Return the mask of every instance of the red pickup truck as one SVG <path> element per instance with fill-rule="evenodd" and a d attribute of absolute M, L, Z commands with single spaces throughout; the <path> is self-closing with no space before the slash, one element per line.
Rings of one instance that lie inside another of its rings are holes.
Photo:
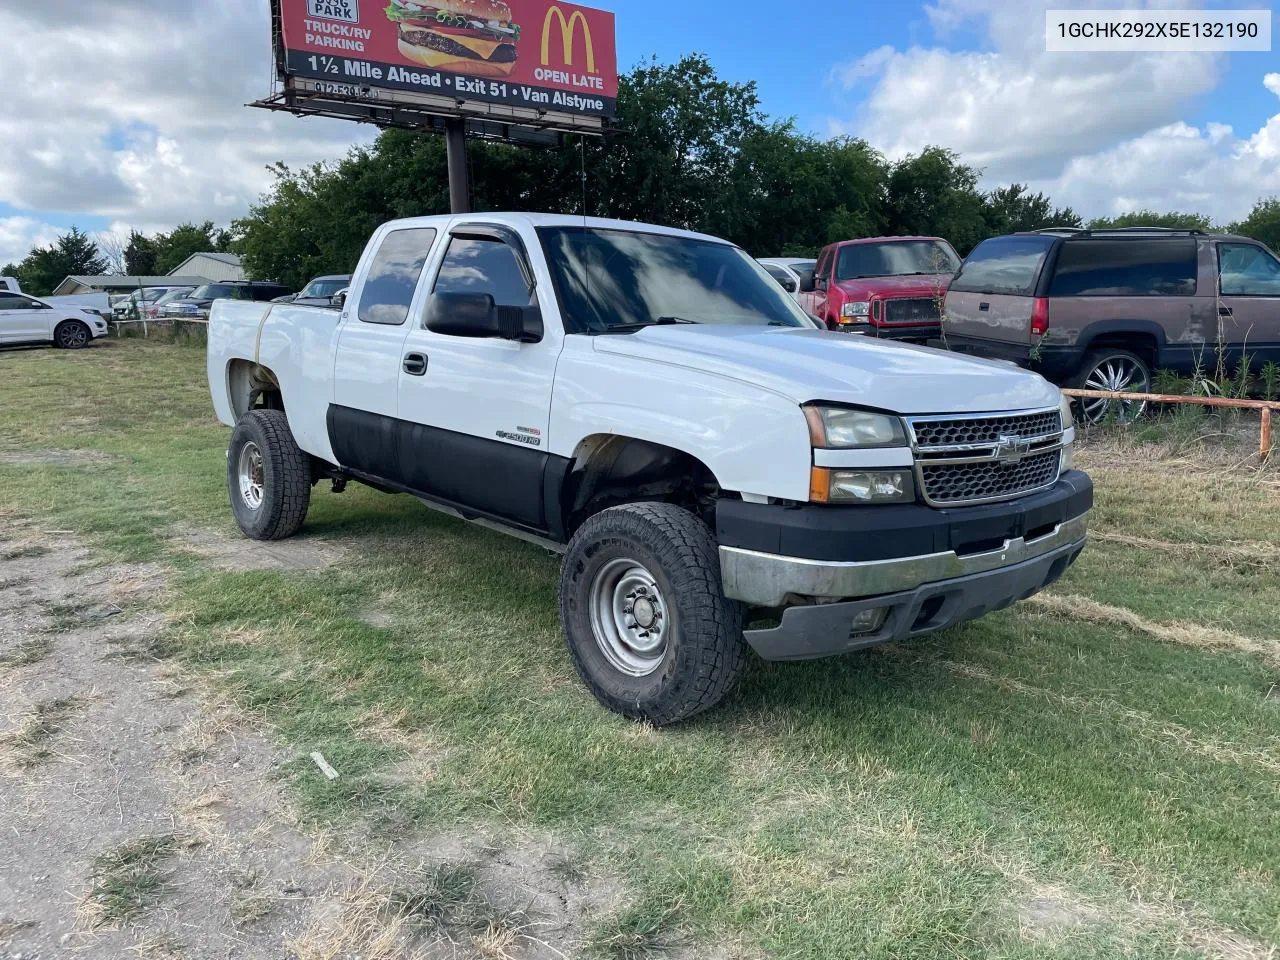
<path fill-rule="evenodd" d="M 877 237 L 838 242 L 821 249 L 814 274 L 802 284 L 801 305 L 831 329 L 878 337 L 922 342 L 940 335 L 941 304 L 950 282 L 962 261 L 948 241 L 935 237 Z"/>

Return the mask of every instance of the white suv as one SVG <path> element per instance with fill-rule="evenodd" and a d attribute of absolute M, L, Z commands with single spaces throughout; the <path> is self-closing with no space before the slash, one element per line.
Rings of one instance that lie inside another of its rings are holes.
<path fill-rule="evenodd" d="M 72 306 L 56 306 L 26 294 L 0 290 L 0 345 L 51 342 L 62 348 L 74 349 L 86 346 L 91 340 L 107 333 L 107 322 L 97 313 L 87 308 Z"/>

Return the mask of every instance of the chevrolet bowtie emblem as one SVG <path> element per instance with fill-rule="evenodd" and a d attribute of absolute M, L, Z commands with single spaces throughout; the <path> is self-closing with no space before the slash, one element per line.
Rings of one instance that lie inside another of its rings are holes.
<path fill-rule="evenodd" d="M 1029 453 L 1031 449 L 1031 441 L 1014 436 L 1000 436 L 995 448 L 995 458 L 1001 465 L 1015 465 L 1021 462 Z"/>

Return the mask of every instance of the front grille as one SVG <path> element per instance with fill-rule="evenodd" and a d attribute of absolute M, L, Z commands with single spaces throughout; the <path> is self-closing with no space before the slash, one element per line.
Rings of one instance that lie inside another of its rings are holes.
<path fill-rule="evenodd" d="M 902 298 L 900 299 L 888 299 L 883 302 L 883 322 L 888 323 L 940 323 L 940 313 L 937 301 L 932 298 Z"/>
<path fill-rule="evenodd" d="M 955 464 L 938 463 L 922 464 L 920 470 L 925 494 L 930 502 L 941 505 L 1010 498 L 1047 486 L 1057 479 L 1060 461 L 1059 450 L 1031 456 L 1016 464 L 1003 464 L 996 462 Z"/>
<path fill-rule="evenodd" d="M 1059 411 L 1047 411 L 1038 413 L 980 418 L 917 420 L 912 423 L 917 449 L 924 450 L 931 448 L 978 444 L 997 443 L 1003 437 L 1037 438 L 1059 434 L 1062 429 Z"/>

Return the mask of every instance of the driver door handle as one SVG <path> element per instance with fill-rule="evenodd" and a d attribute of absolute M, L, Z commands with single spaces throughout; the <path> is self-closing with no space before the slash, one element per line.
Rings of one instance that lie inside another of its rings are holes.
<path fill-rule="evenodd" d="M 1227 306 L 1219 306 L 1218 312 L 1220 316 L 1228 317 L 1233 316 L 1233 312 L 1231 307 Z"/>
<path fill-rule="evenodd" d="M 403 362 L 403 370 L 408 374 L 412 376 L 424 376 L 427 371 L 428 363 L 428 359 L 426 355 L 418 352 L 412 352 L 405 355 Z"/>

